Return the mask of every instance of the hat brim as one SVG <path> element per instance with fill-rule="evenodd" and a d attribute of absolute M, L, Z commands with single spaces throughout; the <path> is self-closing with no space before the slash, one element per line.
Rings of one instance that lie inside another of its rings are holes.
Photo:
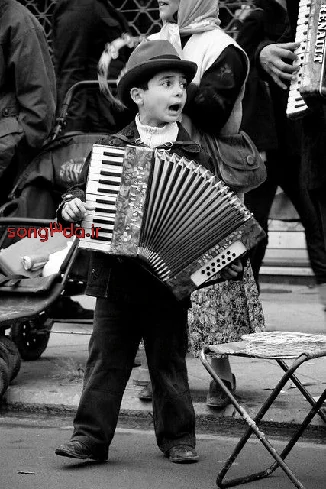
<path fill-rule="evenodd" d="M 191 82 L 195 75 L 197 70 L 197 65 L 193 62 L 185 60 L 173 59 L 161 59 L 153 60 L 153 59 L 148 62 L 141 64 L 127 72 L 120 80 L 117 87 L 120 100 L 128 107 L 133 103 L 130 96 L 130 90 L 138 84 L 147 81 L 158 73 L 164 71 L 177 71 L 184 74 L 188 83 Z"/>

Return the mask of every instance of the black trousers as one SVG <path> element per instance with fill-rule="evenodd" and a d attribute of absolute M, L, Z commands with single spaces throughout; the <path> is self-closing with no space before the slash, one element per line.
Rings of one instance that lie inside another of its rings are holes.
<path fill-rule="evenodd" d="M 269 214 L 276 192 L 278 186 L 280 186 L 290 199 L 297 211 L 305 231 L 305 235 L 307 246 L 307 250 L 311 267 L 315 276 L 317 283 L 326 283 L 326 249 L 324 239 L 324 232 L 320 216 L 321 212 L 318 200 L 307 188 L 305 175 L 301 168 L 301 158 L 291 157 L 280 151 L 276 151 L 267 153 L 267 179 L 261 186 L 245 194 L 245 203 L 267 234 Z M 265 253 L 268 242 L 268 236 L 266 239 L 261 241 L 250 253 L 250 257 L 254 276 L 257 283 L 258 283 L 260 269 Z"/>
<path fill-rule="evenodd" d="M 106 454 L 114 434 L 124 391 L 132 369 L 134 360 L 141 338 L 143 338 L 153 390 L 153 413 L 154 427 L 159 448 L 165 452 L 173 446 L 180 444 L 195 446 L 195 416 L 189 389 L 186 365 L 187 341 L 187 310 L 178 306 L 176 301 L 171 302 L 171 307 L 157 304 L 151 306 L 135 305 L 121 302 L 112 302 L 98 297 L 95 310 L 94 327 L 89 346 L 89 356 L 86 369 L 82 394 L 74 422 L 74 431 L 72 439 L 83 441 L 98 455 Z"/>

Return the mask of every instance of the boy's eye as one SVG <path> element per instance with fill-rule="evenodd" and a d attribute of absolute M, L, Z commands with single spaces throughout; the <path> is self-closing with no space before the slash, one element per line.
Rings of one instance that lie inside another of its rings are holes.
<path fill-rule="evenodd" d="M 169 87 L 172 85 L 171 80 L 167 79 L 163 81 L 163 85 Z"/>

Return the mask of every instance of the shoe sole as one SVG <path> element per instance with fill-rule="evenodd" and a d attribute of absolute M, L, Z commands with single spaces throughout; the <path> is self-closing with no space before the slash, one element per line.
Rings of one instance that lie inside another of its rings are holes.
<path fill-rule="evenodd" d="M 216 404 L 206 403 L 206 407 L 207 406 L 212 409 L 221 409 L 225 408 L 231 404 L 231 402 L 229 402 L 225 404 L 219 404 L 221 405 Z"/>
<path fill-rule="evenodd" d="M 139 396 L 138 399 L 142 401 L 149 402 L 153 401 L 152 400 L 152 397 Z"/>
<path fill-rule="evenodd" d="M 170 458 L 169 456 L 169 461 L 173 463 L 184 464 L 188 464 L 195 463 L 199 461 L 199 456 L 197 456 L 197 457 L 181 459 L 179 458 Z"/>
<path fill-rule="evenodd" d="M 56 448 L 55 453 L 56 455 L 61 456 L 68 458 L 78 459 L 83 460 L 90 460 L 98 462 L 105 462 L 109 459 L 105 458 L 97 458 L 91 455 L 77 455 L 75 452 L 67 450 L 57 449 Z"/>

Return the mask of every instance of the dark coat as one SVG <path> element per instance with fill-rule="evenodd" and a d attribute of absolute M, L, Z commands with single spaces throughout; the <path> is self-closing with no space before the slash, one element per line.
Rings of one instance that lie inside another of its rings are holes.
<path fill-rule="evenodd" d="M 14 180 L 18 177 L 34 155 L 37 149 L 41 147 L 48 136 L 53 125 L 55 112 L 55 75 L 47 43 L 43 29 L 37 20 L 30 11 L 15 0 L 0 0 L 0 180 L 2 189 L 11 190 Z"/>
<path fill-rule="evenodd" d="M 326 136 L 326 113 L 325 106 L 321 103 L 317 103 L 310 112 L 298 121 L 295 125 L 295 142 L 291 145 L 296 148 L 302 156 L 302 163 L 301 167 L 302 175 L 301 177 L 308 189 L 325 191 L 326 183 Z M 267 39 L 260 43 L 256 51 L 256 61 L 259 65 L 259 58 L 260 52 L 264 47 L 272 42 L 282 43 L 293 42 L 295 38 L 295 30 L 297 21 L 298 13 L 299 0 L 287 0 L 287 7 L 289 19 L 289 26 L 278 39 L 270 35 Z M 275 94 L 274 96 L 276 101 L 278 100 L 278 95 L 282 96 L 288 92 L 280 90 L 273 82 L 270 85 Z M 284 112 L 283 104 L 276 102 L 276 106 L 281 114 Z M 279 133 L 281 138 L 287 134 L 283 129 L 281 125 Z M 265 1 L 267 0 L 257 0 L 255 1 Z M 266 2 L 269 4 L 270 0 Z"/>
<path fill-rule="evenodd" d="M 289 93 L 279 88 L 270 78 L 266 78 L 260 68 L 256 54 L 260 47 L 266 43 L 275 42 L 290 29 L 286 10 L 274 0 L 255 0 L 253 9 L 244 20 L 236 41 L 246 52 L 250 61 L 250 69 L 243 101 L 243 112 L 242 129 L 247 131 L 261 151 L 268 151 L 286 147 L 291 139 L 285 113 Z"/>
<path fill-rule="evenodd" d="M 192 83 L 188 86 L 187 93 L 187 101 L 183 111 L 195 124 L 198 129 L 211 135 L 218 136 L 220 131 L 229 118 L 233 109 L 247 75 L 247 59 L 243 52 L 236 46 L 231 45 L 226 47 L 210 67 L 204 72 L 200 81 L 199 85 Z M 185 46 L 190 36 L 181 37 L 183 46 Z"/>
<path fill-rule="evenodd" d="M 57 110 L 59 111 L 68 90 L 72 85 L 80 81 L 97 79 L 97 65 L 106 45 L 129 31 L 128 25 L 122 14 L 109 4 L 108 0 L 57 0 L 52 19 L 53 27 L 53 50 L 55 67 L 57 78 Z M 76 131 L 109 133 L 118 130 L 131 120 L 130 114 L 126 120 L 125 115 L 112 108 L 106 98 L 98 90 L 90 89 L 84 89 L 76 95 L 71 104 L 67 118 L 66 131 Z M 117 79 L 131 52 L 130 48 L 124 48 L 119 51 L 119 57 L 110 63 L 109 78 Z"/>
<path fill-rule="evenodd" d="M 107 297 L 111 300 L 121 300 L 127 303 L 140 303 L 149 304 L 166 302 L 167 305 L 176 301 L 169 289 L 135 260 L 112 256 L 99 252 L 92 252 L 90 272 L 86 294 L 100 297 Z M 171 152 L 195 161 L 210 170 L 214 170 L 210 160 L 206 154 L 202 152 L 200 145 L 191 141 L 187 132 L 180 126 L 177 140 L 170 149 Z M 116 146 L 139 145 L 139 134 L 134 121 L 117 135 L 102 139 L 98 143 Z M 85 201 L 85 192 L 89 163 L 89 157 L 84 166 L 81 176 L 81 183 L 68 191 L 63 198 L 63 201 L 77 196 Z M 58 220 L 62 222 L 60 207 L 58 213 Z M 184 301 L 185 307 L 189 306 L 189 300 Z"/>

